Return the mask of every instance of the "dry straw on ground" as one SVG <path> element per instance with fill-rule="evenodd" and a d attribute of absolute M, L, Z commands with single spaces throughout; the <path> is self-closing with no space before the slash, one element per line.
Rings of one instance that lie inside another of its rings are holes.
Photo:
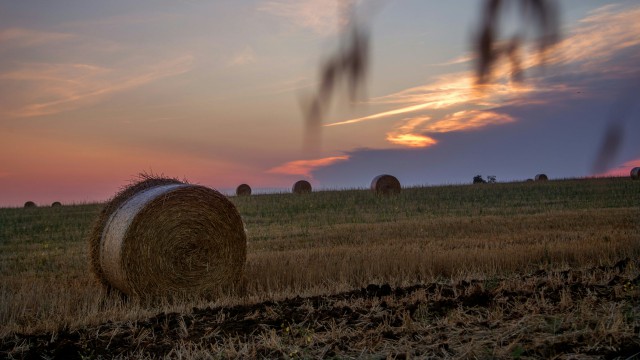
<path fill-rule="evenodd" d="M 308 193 L 312 192 L 312 187 L 310 183 L 308 181 L 304 180 L 299 180 L 294 184 L 292 189 L 293 193 L 297 194 L 301 194 Z"/>
<path fill-rule="evenodd" d="M 547 181 L 548 179 L 547 175 L 542 173 L 541 174 L 537 174 L 535 177 L 535 181 Z"/>
<path fill-rule="evenodd" d="M 635 167 L 631 170 L 630 174 L 631 178 L 635 180 L 636 180 L 640 179 L 640 167 Z"/>
<path fill-rule="evenodd" d="M 37 207 L 37 205 L 32 201 L 27 201 L 26 203 L 25 201 L 24 208 L 30 208 Z"/>
<path fill-rule="evenodd" d="M 252 191 L 251 187 L 247 184 L 242 184 L 238 186 L 236 190 L 236 195 L 239 196 L 247 196 L 251 195 Z"/>
<path fill-rule="evenodd" d="M 246 237 L 241 217 L 233 204 L 218 191 L 202 186 L 186 184 L 174 179 L 145 177 L 141 181 L 122 190 L 106 205 L 95 224 L 89 240 L 92 270 L 100 282 L 125 294 L 148 298 L 161 296 L 196 295 L 213 295 L 237 285 L 241 279 L 246 257 Z"/>
<path fill-rule="evenodd" d="M 397 194 L 401 192 L 401 186 L 399 180 L 395 177 L 391 175 L 384 174 L 375 177 L 371 183 L 371 190 L 378 194 L 388 195 L 393 194 Z"/>

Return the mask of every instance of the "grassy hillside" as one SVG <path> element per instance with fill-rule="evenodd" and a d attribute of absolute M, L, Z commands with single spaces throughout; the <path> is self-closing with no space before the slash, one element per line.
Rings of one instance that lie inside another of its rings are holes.
<path fill-rule="evenodd" d="M 24 209 L 20 208 L 0 209 L 0 338 L 12 332 L 52 331 L 62 326 L 75 328 L 113 321 L 141 319 L 161 311 L 188 311 L 195 306 L 221 306 L 256 303 L 264 300 L 290 297 L 333 294 L 363 287 L 371 283 L 398 286 L 477 279 L 498 279 L 526 274 L 542 269 L 562 269 L 610 265 L 621 258 L 640 258 L 640 182 L 624 178 L 567 180 L 538 183 L 509 183 L 411 188 L 394 197 L 379 197 L 366 190 L 353 190 L 318 192 L 306 195 L 279 194 L 232 198 L 244 219 L 248 233 L 247 292 L 243 297 L 231 295 L 215 303 L 193 300 L 149 307 L 106 294 L 88 272 L 86 237 L 94 220 L 101 208 L 100 204 Z"/>

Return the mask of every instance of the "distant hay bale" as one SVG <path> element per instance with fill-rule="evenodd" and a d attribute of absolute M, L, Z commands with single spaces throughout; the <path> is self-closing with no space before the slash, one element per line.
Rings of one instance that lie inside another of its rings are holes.
<path fill-rule="evenodd" d="M 144 177 L 141 181 L 123 189 L 105 207 L 96 221 L 89 239 L 91 268 L 98 280 L 108 288 L 114 288 L 125 294 L 148 298 L 192 294 L 214 295 L 225 289 L 239 285 L 246 259 L 246 236 L 240 215 L 233 204 L 218 191 L 202 186 L 187 184 L 174 179 Z"/>
<path fill-rule="evenodd" d="M 630 174 L 631 178 L 635 180 L 636 180 L 640 179 L 640 167 L 635 167 L 631 170 Z"/>
<path fill-rule="evenodd" d="M 58 207 L 62 205 L 60 202 L 56 201 L 57 202 L 53 202 L 51 206 L 52 207 Z"/>
<path fill-rule="evenodd" d="M 294 184 L 292 189 L 293 193 L 298 194 L 312 193 L 312 187 L 310 183 L 308 181 L 304 180 L 299 180 Z"/>
<path fill-rule="evenodd" d="M 534 180 L 530 178 L 525 181 L 527 182 L 533 182 Z"/>
<path fill-rule="evenodd" d="M 401 192 L 401 186 L 399 180 L 395 177 L 391 175 L 384 174 L 375 177 L 371 183 L 371 190 L 378 194 L 388 195 L 393 194 L 397 194 Z"/>
<path fill-rule="evenodd" d="M 236 190 L 236 195 L 239 196 L 247 196 L 251 195 L 252 190 L 250 186 L 247 184 L 242 184 L 238 186 Z"/>
<path fill-rule="evenodd" d="M 546 174 L 537 174 L 535 177 L 535 181 L 547 181 L 548 179 L 548 178 Z"/>
<path fill-rule="evenodd" d="M 26 203 L 25 201 L 24 208 L 34 208 L 38 206 L 32 201 L 27 201 Z"/>

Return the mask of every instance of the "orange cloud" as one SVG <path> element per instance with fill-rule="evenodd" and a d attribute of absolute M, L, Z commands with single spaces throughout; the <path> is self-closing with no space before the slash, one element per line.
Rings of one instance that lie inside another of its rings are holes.
<path fill-rule="evenodd" d="M 387 133 L 386 139 L 389 143 L 410 147 L 426 147 L 434 145 L 438 142 L 434 139 L 419 133 L 418 127 L 431 120 L 432 117 L 426 116 L 424 117 L 420 117 L 404 120 L 404 123 L 396 127 L 395 131 Z"/>
<path fill-rule="evenodd" d="M 337 156 L 310 160 L 302 160 L 292 161 L 266 171 L 267 173 L 289 175 L 298 175 L 310 178 L 312 178 L 312 171 L 319 168 L 328 166 L 340 161 L 344 161 L 349 159 L 349 155 L 345 155 L 341 156 Z"/>
<path fill-rule="evenodd" d="M 436 140 L 423 134 L 425 133 L 441 133 L 457 131 L 465 131 L 477 129 L 490 125 L 498 125 L 516 121 L 510 116 L 492 111 L 483 111 L 473 110 L 471 111 L 459 111 L 439 119 L 435 120 L 428 116 L 414 118 L 406 120 L 393 131 L 388 133 L 386 139 L 391 143 L 411 147 L 427 147 L 437 144 Z"/>
<path fill-rule="evenodd" d="M 480 111 L 476 110 L 468 111 L 459 111 L 452 114 L 448 115 L 441 119 L 427 125 L 421 129 L 426 132 L 431 132 L 440 133 L 458 131 L 464 131 L 478 129 L 490 125 L 497 125 L 515 122 L 515 119 L 508 115 L 490 111 Z"/>
<path fill-rule="evenodd" d="M 436 144 L 438 142 L 436 140 L 427 136 L 416 134 L 404 134 L 388 133 L 386 139 L 391 143 L 405 146 L 418 148 L 431 146 Z"/>
<path fill-rule="evenodd" d="M 351 124 L 398 115 L 427 110 L 446 110 L 458 107 L 475 107 L 479 108 L 494 107 L 500 104 L 505 104 L 524 95 L 535 92 L 550 91 L 558 90 L 558 87 L 549 87 L 545 89 L 537 89 L 533 80 L 526 83 L 517 83 L 511 82 L 490 84 L 484 85 L 484 91 L 478 91 L 473 73 L 467 72 L 443 76 L 431 84 L 412 88 L 390 95 L 371 100 L 375 104 L 413 104 L 407 106 L 362 117 L 326 124 L 327 127 Z"/>

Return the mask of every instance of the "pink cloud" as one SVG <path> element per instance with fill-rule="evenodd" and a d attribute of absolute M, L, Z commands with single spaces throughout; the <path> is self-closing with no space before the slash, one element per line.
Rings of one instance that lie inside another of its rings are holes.
<path fill-rule="evenodd" d="M 309 178 L 313 178 L 311 174 L 313 170 L 331 165 L 337 162 L 344 161 L 349 159 L 349 155 L 344 155 L 342 156 L 338 156 L 309 160 L 300 160 L 292 161 L 270 169 L 266 171 L 267 173 L 289 175 L 297 175 Z"/>
<path fill-rule="evenodd" d="M 28 47 L 63 41 L 69 40 L 77 37 L 76 36 L 68 33 L 50 32 L 45 32 L 22 28 L 11 28 L 0 31 L 0 44 L 2 44 L 20 47 Z"/>
<path fill-rule="evenodd" d="M 629 176 L 632 169 L 636 167 L 640 167 L 640 157 L 639 159 L 635 159 L 624 163 L 603 173 L 593 175 L 597 177 L 623 176 L 621 177 Z"/>
<path fill-rule="evenodd" d="M 141 66 L 132 69 L 125 67 L 118 69 L 106 68 L 90 64 L 25 64 L 20 68 L 0 75 L 0 85 L 4 82 L 20 82 L 25 92 L 16 94 L 12 92 L 13 101 L 7 101 L 7 105 L 0 108 L 0 114 L 9 117 L 31 117 L 58 113 L 89 105 L 108 95 L 129 90 L 162 78 L 179 75 L 190 70 L 193 58 L 187 55 L 149 65 Z"/>

